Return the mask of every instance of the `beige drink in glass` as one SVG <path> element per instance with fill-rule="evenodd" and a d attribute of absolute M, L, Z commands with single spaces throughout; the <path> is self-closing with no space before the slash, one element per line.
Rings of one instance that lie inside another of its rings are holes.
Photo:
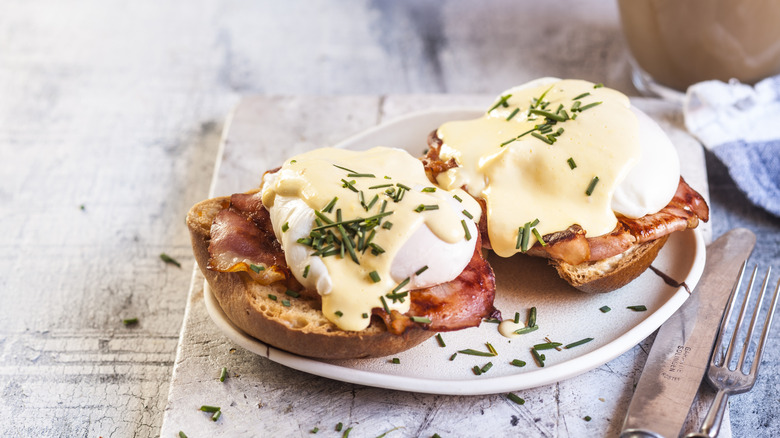
<path fill-rule="evenodd" d="M 634 83 L 642 94 L 655 95 L 677 99 L 693 83 L 713 79 L 727 81 L 733 78 L 752 84 L 763 78 L 780 73 L 780 0 L 618 0 L 623 30 L 635 62 L 633 76 Z"/>

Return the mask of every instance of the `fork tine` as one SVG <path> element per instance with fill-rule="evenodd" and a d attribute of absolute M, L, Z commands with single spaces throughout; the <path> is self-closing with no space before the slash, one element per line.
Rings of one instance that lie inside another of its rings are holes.
<path fill-rule="evenodd" d="M 762 333 L 760 342 L 757 348 L 753 364 L 751 366 L 750 374 L 756 376 L 763 355 L 764 345 L 768 337 L 773 319 L 777 306 L 778 297 L 780 290 L 780 280 L 779 278 L 775 289 L 770 307 Z M 769 276 L 767 272 L 767 281 Z"/>
<path fill-rule="evenodd" d="M 729 369 L 735 352 L 735 348 L 740 330 L 744 321 L 748 303 L 751 295 L 758 267 L 756 266 L 753 270 L 747 290 L 743 300 L 735 328 L 728 346 L 724 362 L 724 366 Z"/>
<path fill-rule="evenodd" d="M 742 348 L 736 369 L 742 372 L 746 375 L 748 374 L 743 371 L 743 369 L 750 344 L 759 315 L 760 314 L 771 272 L 771 266 L 767 270 L 754 310 L 748 330 L 743 343 Z M 735 337 L 737 334 L 735 331 Z"/>
<path fill-rule="evenodd" d="M 730 295 L 728 303 L 723 315 L 720 327 L 718 331 L 717 339 L 714 345 L 714 350 L 711 361 L 714 366 L 722 366 L 725 362 L 725 357 L 722 351 L 723 350 L 722 345 L 723 339 L 731 318 L 733 308 L 736 301 L 743 277 L 747 264 L 747 260 L 745 260 L 741 267 Z M 718 364 L 716 359 L 720 359 L 722 361 Z M 715 354 L 714 352 L 720 352 L 719 354 Z"/>

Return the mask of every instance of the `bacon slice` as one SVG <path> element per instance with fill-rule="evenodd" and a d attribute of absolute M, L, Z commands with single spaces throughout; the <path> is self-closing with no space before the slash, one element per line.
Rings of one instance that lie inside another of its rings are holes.
<path fill-rule="evenodd" d="M 208 269 L 223 272 L 243 271 L 262 284 L 266 285 L 278 281 L 293 281 L 285 260 L 283 251 L 273 232 L 269 213 L 262 204 L 261 196 L 259 192 L 252 194 L 233 194 L 229 206 L 219 212 L 212 223 L 209 250 L 210 257 Z M 406 315 L 394 310 L 389 316 L 381 307 L 373 309 L 373 313 L 383 320 L 392 334 L 401 334 L 411 327 L 421 327 L 436 331 L 450 331 L 479 325 L 484 317 L 501 316 L 493 306 L 495 291 L 495 279 L 491 266 L 481 257 L 481 246 L 478 239 L 472 258 L 462 273 L 452 281 L 432 287 L 410 291 L 410 310 Z M 432 322 L 422 325 L 411 320 L 410 316 L 428 317 Z M 251 265 L 265 267 L 259 273 L 251 269 Z M 319 296 L 313 291 L 300 291 L 310 296 Z"/>
<path fill-rule="evenodd" d="M 411 304 L 409 312 L 405 315 L 393 310 L 390 316 L 382 309 L 374 309 L 374 314 L 382 317 L 390 332 L 400 334 L 408 328 L 417 324 L 410 319 L 411 316 L 426 317 L 431 320 L 431 324 L 425 324 L 426 328 L 435 331 L 451 331 L 478 326 L 485 317 L 500 317 L 500 313 L 493 305 L 495 294 L 495 280 L 493 270 L 481 254 L 480 245 L 478 241 L 470 262 L 458 277 L 449 282 L 427 288 L 410 291 Z"/>
<path fill-rule="evenodd" d="M 585 237 L 585 232 L 578 224 L 573 224 L 568 229 L 543 236 L 548 245 L 544 247 L 537 243 L 526 252 L 530 255 L 550 258 L 575 265 L 588 261 L 602 260 L 624 252 L 634 245 L 657 239 L 673 232 L 696 227 L 700 221 L 708 222 L 710 210 L 701 195 L 690 187 L 681 176 L 677 191 L 669 204 L 658 212 L 635 219 L 618 216 L 618 222 L 614 230 L 608 234 L 594 237 Z M 451 159 L 446 162 L 442 161 L 439 154 L 442 143 L 434 130 L 428 137 L 428 152 L 422 160 L 431 181 L 435 182 L 438 174 L 458 165 Z M 491 248 L 485 220 L 481 220 L 479 226 L 484 248 Z M 483 208 L 482 219 L 486 218 L 485 201 L 478 199 Z"/>
<path fill-rule="evenodd" d="M 268 211 L 263 207 L 260 192 L 252 194 L 235 194 L 231 196 L 230 205 L 217 214 L 211 226 L 209 248 L 209 260 L 208 269 L 220 272 L 234 272 L 243 271 L 262 284 L 268 284 L 288 278 L 290 275 L 281 246 L 274 235 Z"/>

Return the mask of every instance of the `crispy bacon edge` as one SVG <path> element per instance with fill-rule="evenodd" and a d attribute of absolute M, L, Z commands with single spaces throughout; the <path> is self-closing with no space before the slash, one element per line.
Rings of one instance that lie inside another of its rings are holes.
<path fill-rule="evenodd" d="M 586 237 L 586 233 L 580 225 L 573 224 L 568 229 L 542 236 L 548 246 L 542 246 L 538 242 L 526 252 L 530 255 L 544 257 L 576 265 L 584 262 L 602 260 L 624 252 L 635 245 L 654 240 L 674 232 L 697 227 L 700 220 L 706 222 L 709 218 L 709 209 L 703 197 L 693 189 L 680 177 L 677 191 L 669 203 L 658 212 L 634 219 L 618 215 L 616 227 L 610 233 L 595 237 Z M 439 155 L 442 142 L 435 130 L 428 137 L 428 150 L 422 161 L 428 175 L 433 183 L 439 174 L 458 165 L 453 158 L 444 162 Z M 491 249 L 488 233 L 484 200 L 478 199 L 483 211 L 479 226 L 484 248 Z"/>
<path fill-rule="evenodd" d="M 259 192 L 248 194 L 235 194 L 231 196 L 230 204 L 217 214 L 212 224 L 209 246 L 209 269 L 221 272 L 245 272 L 254 280 L 265 285 L 278 281 L 287 281 L 288 285 L 294 280 L 286 264 L 283 250 L 272 229 L 269 213 L 262 204 L 261 196 Z M 372 313 L 384 322 L 389 332 L 400 335 L 410 328 L 417 327 L 435 331 L 452 331 L 479 325 L 484 318 L 501 317 L 493 305 L 495 294 L 495 278 L 492 268 L 482 256 L 480 240 L 478 235 L 474 252 L 468 264 L 458 277 L 448 282 L 427 288 L 409 291 L 410 309 L 405 315 L 395 310 L 388 315 L 382 307 L 373 308 Z M 430 323 L 419 323 L 412 320 L 412 316 L 430 319 Z M 314 291 L 301 291 L 308 296 L 318 296 Z M 257 266 L 263 266 L 262 270 L 256 272 Z"/>

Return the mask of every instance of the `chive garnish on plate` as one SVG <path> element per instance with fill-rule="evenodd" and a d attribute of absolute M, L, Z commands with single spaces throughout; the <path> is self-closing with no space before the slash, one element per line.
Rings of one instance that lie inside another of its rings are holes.
<path fill-rule="evenodd" d="M 431 319 L 427 317 L 411 316 L 410 319 L 414 322 L 424 324 L 429 324 L 431 323 Z"/>
<path fill-rule="evenodd" d="M 539 351 L 540 350 L 557 349 L 556 348 L 561 346 L 562 344 L 558 342 L 545 342 L 547 343 L 535 344 L 532 349 Z"/>
<path fill-rule="evenodd" d="M 221 370 L 220 376 L 219 379 L 220 382 L 224 382 L 227 376 L 227 368 L 225 367 L 224 366 Z"/>
<path fill-rule="evenodd" d="M 572 170 L 576 168 L 577 166 L 573 158 L 571 157 L 569 158 L 568 158 L 567 162 L 569 166 Z"/>
<path fill-rule="evenodd" d="M 172 264 L 180 268 L 181 268 L 181 264 L 176 260 L 170 256 L 163 252 L 159 256 L 162 261 L 168 264 Z"/>
<path fill-rule="evenodd" d="M 381 279 L 379 275 L 376 270 L 375 270 L 371 272 L 370 271 L 369 276 L 374 283 L 376 283 L 380 281 Z"/>
<path fill-rule="evenodd" d="M 610 311 L 611 309 L 610 307 L 605 305 L 598 309 L 603 313 L 606 313 Z"/>
<path fill-rule="evenodd" d="M 627 306 L 627 310 L 628 309 L 639 312 L 642 311 L 646 311 L 647 309 L 645 305 L 635 305 L 633 306 Z"/>
<path fill-rule="evenodd" d="M 266 269 L 265 268 L 265 267 L 259 265 L 251 264 L 249 265 L 250 269 L 256 273 L 258 273 Z"/>
<path fill-rule="evenodd" d="M 515 359 L 511 361 L 510 364 L 517 367 L 524 367 L 526 364 L 526 362 L 518 359 Z"/>
<path fill-rule="evenodd" d="M 123 325 L 128 326 L 137 324 L 139 320 L 138 319 L 137 317 L 133 317 L 135 318 L 131 318 L 123 319 L 122 321 Z"/>
<path fill-rule="evenodd" d="M 584 339 L 565 345 L 563 348 L 567 349 L 582 345 L 589 342 L 593 340 L 595 338 L 584 338 Z"/>
<path fill-rule="evenodd" d="M 415 275 L 419 276 L 420 275 L 428 269 L 428 266 L 426 265 L 416 271 L 415 274 Z"/>
<path fill-rule="evenodd" d="M 461 223 L 464 230 L 464 234 L 467 241 L 470 241 L 472 236 L 468 228 L 467 224 L 465 220 L 461 220 Z"/>
<path fill-rule="evenodd" d="M 437 333 L 436 338 L 437 341 L 440 347 L 444 348 L 446 345 L 442 337 L 441 333 Z"/>

